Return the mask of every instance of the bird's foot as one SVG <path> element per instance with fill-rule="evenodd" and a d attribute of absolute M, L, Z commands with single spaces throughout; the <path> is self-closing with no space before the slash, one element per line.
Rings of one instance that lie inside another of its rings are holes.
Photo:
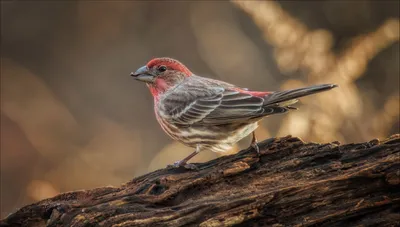
<path fill-rule="evenodd" d="M 178 168 L 182 168 L 190 170 L 199 170 L 199 168 L 194 164 L 190 163 L 186 163 L 182 161 L 177 161 L 172 165 L 168 165 L 167 168 L 173 168 L 177 169 Z"/>
<path fill-rule="evenodd" d="M 253 142 L 253 144 L 252 142 L 250 146 L 256 151 L 258 156 L 260 156 L 260 150 L 258 145 L 257 142 Z"/>
<path fill-rule="evenodd" d="M 258 145 L 258 141 L 256 137 L 254 130 L 252 133 L 252 140 L 250 146 L 257 152 L 257 156 L 260 156 L 260 150 Z"/>

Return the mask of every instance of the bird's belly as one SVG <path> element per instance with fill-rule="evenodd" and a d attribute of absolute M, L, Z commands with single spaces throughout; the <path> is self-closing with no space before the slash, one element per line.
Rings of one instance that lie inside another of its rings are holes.
<path fill-rule="evenodd" d="M 246 137 L 250 134 L 258 127 L 258 123 L 257 122 L 249 124 L 245 125 L 244 125 L 236 130 L 231 132 L 232 133 L 227 133 L 228 136 L 223 140 L 219 143 L 209 148 L 211 150 L 215 152 L 224 152 L 232 148 L 233 144 L 234 145 L 241 140 Z"/>
<path fill-rule="evenodd" d="M 257 122 L 252 123 L 248 124 L 226 125 L 222 126 L 196 126 L 184 127 L 177 125 L 166 125 L 160 118 L 161 122 L 160 123 L 165 132 L 172 138 L 190 147 L 194 147 L 198 146 L 202 150 L 210 150 L 216 152 L 224 152 L 232 148 L 233 145 L 253 132 L 258 126 Z"/>
<path fill-rule="evenodd" d="M 258 123 L 257 122 L 253 122 L 255 123 L 248 124 L 242 127 L 233 133 L 231 137 L 230 138 L 231 143 L 236 143 L 246 137 L 254 131 L 258 127 Z"/>

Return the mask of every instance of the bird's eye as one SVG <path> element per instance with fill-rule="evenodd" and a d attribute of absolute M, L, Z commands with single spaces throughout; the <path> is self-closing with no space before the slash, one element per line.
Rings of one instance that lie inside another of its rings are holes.
<path fill-rule="evenodd" d="M 167 67 L 163 65 L 161 66 L 159 66 L 158 69 L 159 72 L 165 72 L 167 69 Z"/>

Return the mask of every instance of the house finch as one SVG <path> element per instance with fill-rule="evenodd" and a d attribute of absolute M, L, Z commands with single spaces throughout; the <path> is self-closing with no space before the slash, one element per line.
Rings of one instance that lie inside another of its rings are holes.
<path fill-rule="evenodd" d="M 268 115 L 284 113 L 295 108 L 290 105 L 297 103 L 297 98 L 332 89 L 338 86 L 333 84 L 318 85 L 285 91 L 268 92 L 250 91 L 222 81 L 201 77 L 194 74 L 184 65 L 175 59 L 167 58 L 154 58 L 131 75 L 137 80 L 145 82 L 154 98 L 154 109 L 157 120 L 164 131 L 175 140 L 195 149 L 195 151 L 181 161 L 175 162 L 174 167 L 184 166 L 188 167 L 187 161 L 203 150 L 210 150 L 216 152 L 223 152 L 229 149 L 237 142 L 253 132 L 253 137 L 251 145 L 259 154 L 257 142 L 254 132 L 258 125 L 258 121 Z"/>

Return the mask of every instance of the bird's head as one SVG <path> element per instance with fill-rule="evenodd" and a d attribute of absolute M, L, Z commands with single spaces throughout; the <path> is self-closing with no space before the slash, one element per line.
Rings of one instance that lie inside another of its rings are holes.
<path fill-rule="evenodd" d="M 131 76 L 138 80 L 146 83 L 150 90 L 153 96 L 157 97 L 159 95 L 167 91 L 183 81 L 187 77 L 191 76 L 192 72 L 185 66 L 177 60 L 170 58 L 154 58 L 148 62 L 145 66 L 140 67 L 136 72 L 132 72 Z"/>

